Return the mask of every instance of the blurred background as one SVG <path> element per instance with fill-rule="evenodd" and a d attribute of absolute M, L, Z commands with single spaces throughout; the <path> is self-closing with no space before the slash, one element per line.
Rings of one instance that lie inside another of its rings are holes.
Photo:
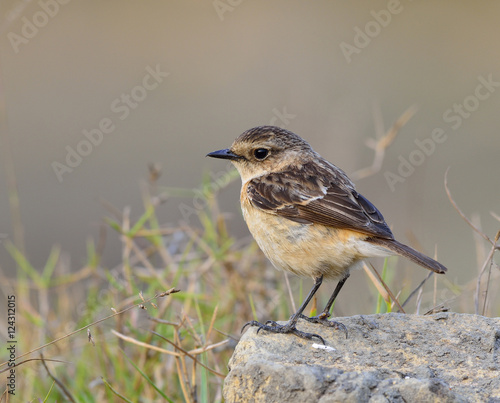
<path fill-rule="evenodd" d="M 241 132 L 257 125 L 272 124 L 290 129 L 308 140 L 318 152 L 350 174 L 372 164 L 374 154 L 368 143 L 382 136 L 406 110 L 416 104 L 417 110 L 387 150 L 380 172 L 356 181 L 357 188 L 381 210 L 399 241 L 416 244 L 449 267 L 449 281 L 462 284 L 477 276 L 478 260 L 472 231 L 452 208 L 443 186 L 447 167 L 450 191 L 465 214 L 476 219 L 491 238 L 499 228 L 500 202 L 499 174 L 500 128 L 500 3 L 457 1 L 284 1 L 195 0 L 171 1 L 21 1 L 3 0 L 0 5 L 0 91 L 1 107 L 0 242 L 23 240 L 26 254 L 35 268 L 42 268 L 54 244 L 58 244 L 73 267 L 85 265 L 87 238 L 96 238 L 107 212 L 103 201 L 120 210 L 130 207 L 133 220 L 142 214 L 141 184 L 147 180 L 149 163 L 161 166 L 160 188 L 199 189 L 204 173 L 214 180 L 229 171 L 225 162 L 204 158 L 209 151 L 228 147 Z M 195 215 L 189 214 L 201 201 L 194 197 L 170 198 L 158 211 L 164 223 L 198 225 Z M 239 210 L 239 179 L 220 192 L 221 209 L 230 213 L 230 233 L 237 238 L 249 237 Z M 118 236 L 107 238 L 102 264 L 109 267 L 119 263 L 121 252 Z M 4 247 L 0 247 L 1 273 L 14 277 L 16 265 Z M 18 189 L 20 212 L 9 201 L 9 180 Z M 21 222 L 24 233 L 16 235 L 13 227 Z M 414 265 L 400 262 L 403 267 L 418 272 Z"/>

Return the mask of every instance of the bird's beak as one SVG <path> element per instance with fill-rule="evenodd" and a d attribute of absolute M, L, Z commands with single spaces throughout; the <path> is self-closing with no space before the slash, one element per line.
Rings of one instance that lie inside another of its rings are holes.
<path fill-rule="evenodd" d="M 214 158 L 224 159 L 235 160 L 241 159 L 242 157 L 237 155 L 233 153 L 228 149 L 224 149 L 216 151 L 215 151 L 208 154 L 206 156 Z"/>

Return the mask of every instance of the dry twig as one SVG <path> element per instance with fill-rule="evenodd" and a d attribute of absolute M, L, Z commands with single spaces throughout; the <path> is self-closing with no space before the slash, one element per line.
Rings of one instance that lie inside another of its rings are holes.
<path fill-rule="evenodd" d="M 372 165 L 354 172 L 350 176 L 355 181 L 375 174 L 380 171 L 385 155 L 386 149 L 392 144 L 401 128 L 413 117 L 417 110 L 417 106 L 413 105 L 405 111 L 385 134 L 377 140 L 371 139 L 366 144 L 375 151 L 374 159 Z"/>

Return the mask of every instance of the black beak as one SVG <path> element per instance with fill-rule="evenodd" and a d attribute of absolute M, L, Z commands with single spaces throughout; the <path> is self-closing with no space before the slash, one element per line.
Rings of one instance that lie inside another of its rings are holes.
<path fill-rule="evenodd" d="M 212 152 L 206 155 L 206 156 L 214 158 L 224 159 L 235 160 L 237 160 L 243 158 L 233 153 L 228 149 L 222 149 L 224 150 L 220 150 Z"/>

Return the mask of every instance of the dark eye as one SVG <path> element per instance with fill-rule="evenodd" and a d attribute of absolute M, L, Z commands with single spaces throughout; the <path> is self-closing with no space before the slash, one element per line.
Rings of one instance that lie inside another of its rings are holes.
<path fill-rule="evenodd" d="M 256 159 L 261 160 L 265 159 L 269 154 L 269 150 L 263 148 L 259 148 L 255 150 L 254 151 L 254 155 Z"/>

